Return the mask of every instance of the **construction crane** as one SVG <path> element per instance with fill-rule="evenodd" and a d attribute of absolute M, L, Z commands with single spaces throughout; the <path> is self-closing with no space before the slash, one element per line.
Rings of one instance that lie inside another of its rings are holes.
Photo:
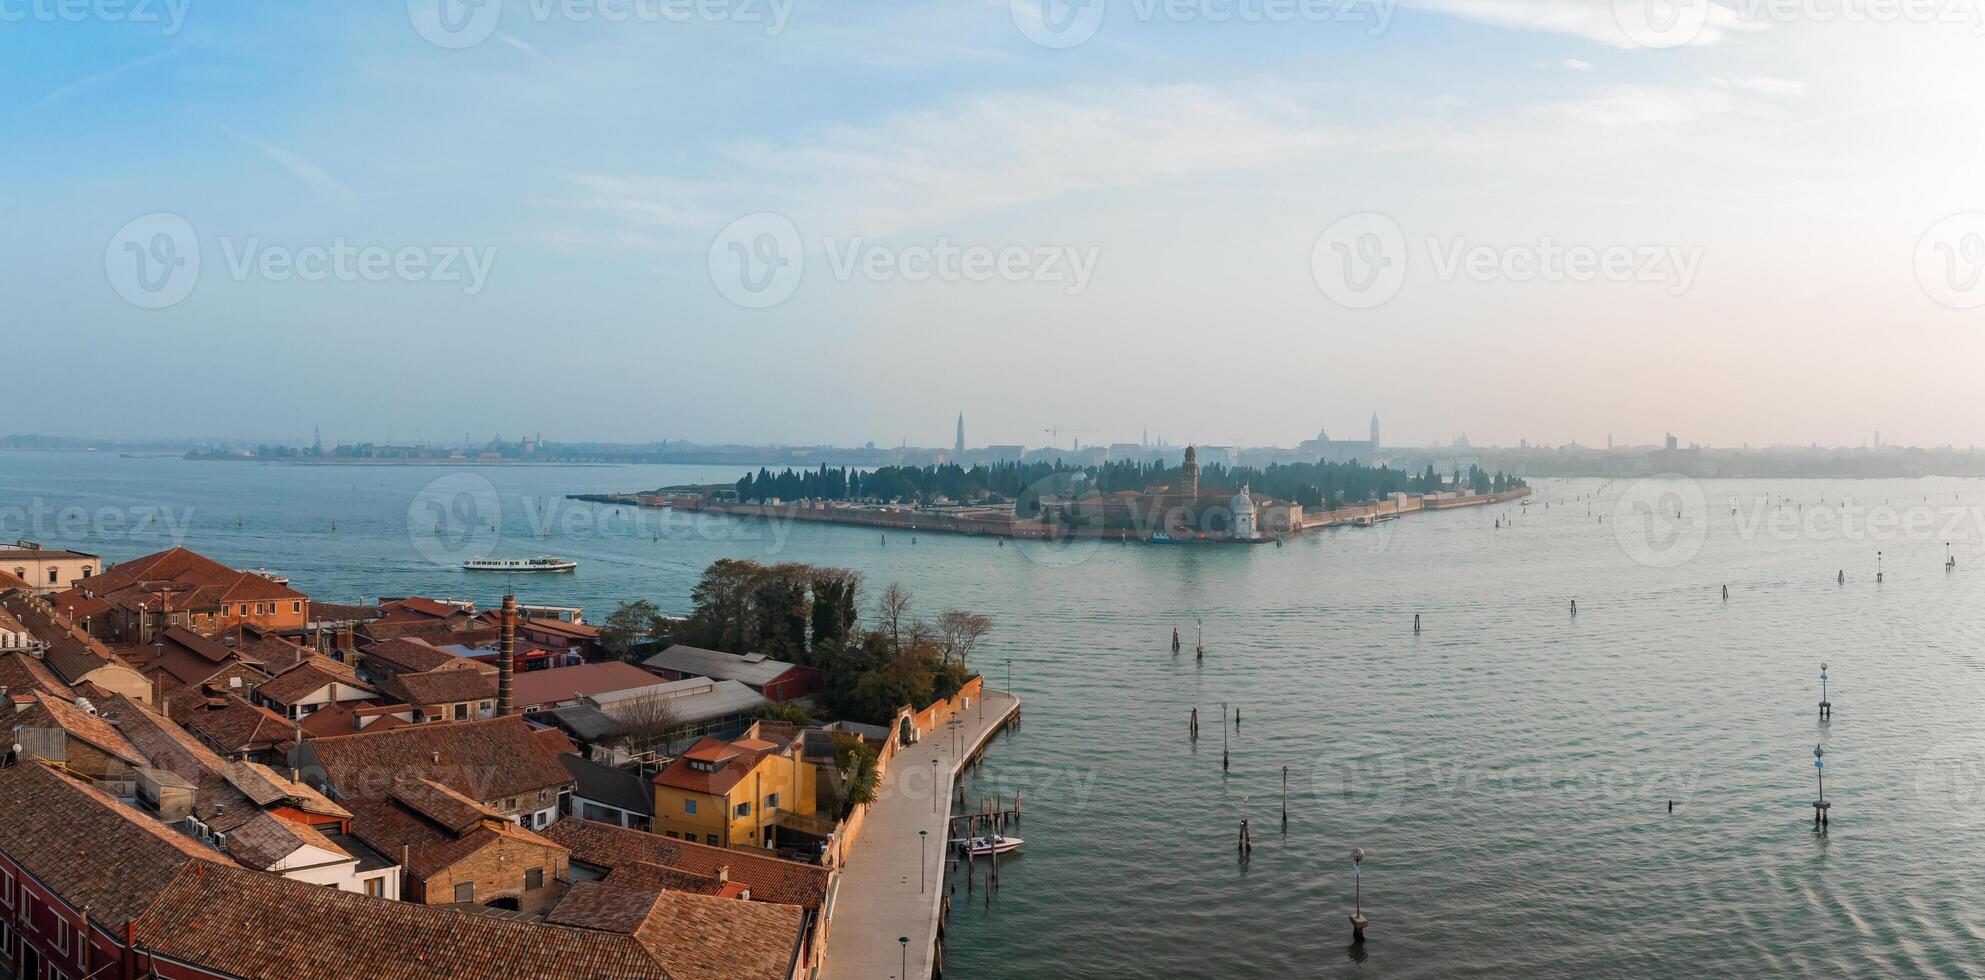
<path fill-rule="evenodd" d="M 1091 429 L 1053 426 L 1041 431 L 1051 436 L 1050 449 L 1059 449 L 1059 436 L 1063 433 L 1080 433 L 1094 431 Z"/>

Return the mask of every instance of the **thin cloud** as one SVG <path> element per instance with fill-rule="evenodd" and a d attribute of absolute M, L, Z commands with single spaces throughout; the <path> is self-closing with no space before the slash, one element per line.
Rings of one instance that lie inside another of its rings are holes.
<path fill-rule="evenodd" d="M 1713 83 L 1721 87 L 1732 88 L 1767 95 L 1790 96 L 1801 96 L 1807 93 L 1807 84 L 1803 82 L 1766 77 L 1752 77 L 1748 78 L 1714 78 Z"/>
<path fill-rule="evenodd" d="M 1562 67 L 1573 71 L 1584 72 L 1588 72 L 1593 70 L 1595 66 L 1591 63 L 1581 60 L 1573 58 L 1565 58 L 1561 63 Z"/>
<path fill-rule="evenodd" d="M 49 93 L 35 103 L 36 108 L 43 107 L 77 94 L 106 86 L 124 75 L 139 71 L 178 57 L 185 48 L 182 46 L 174 46 L 142 56 L 109 69 L 76 80 Z"/>

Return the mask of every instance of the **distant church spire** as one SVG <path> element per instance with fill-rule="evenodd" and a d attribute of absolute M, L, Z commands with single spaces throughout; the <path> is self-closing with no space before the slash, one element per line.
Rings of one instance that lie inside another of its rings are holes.
<path fill-rule="evenodd" d="M 958 415 L 956 431 L 955 452 L 957 455 L 962 456 L 966 449 L 964 418 L 962 412 Z"/>
<path fill-rule="evenodd" d="M 1374 450 L 1380 448 L 1380 422 L 1376 411 L 1372 417 L 1370 425 L 1370 441 Z"/>
<path fill-rule="evenodd" d="M 1185 451 L 1181 482 L 1181 493 L 1186 502 L 1197 500 L 1199 489 L 1199 469 L 1196 456 L 1196 450 L 1194 446 L 1188 446 Z"/>

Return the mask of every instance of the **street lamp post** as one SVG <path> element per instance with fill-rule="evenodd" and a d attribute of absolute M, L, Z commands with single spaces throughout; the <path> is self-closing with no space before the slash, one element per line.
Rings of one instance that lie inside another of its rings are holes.
<path fill-rule="evenodd" d="M 909 940 L 908 936 L 899 937 L 899 944 L 902 950 L 902 964 L 899 970 L 899 978 L 907 978 L 907 947 Z"/>
<path fill-rule="evenodd" d="M 925 868 L 927 864 L 927 848 L 928 830 L 919 830 L 920 842 L 920 894 L 926 890 L 926 881 Z"/>
<path fill-rule="evenodd" d="M 932 800 L 932 812 L 936 814 L 936 795 L 937 773 L 938 760 L 934 758 L 931 761 L 931 776 L 930 793 Z"/>

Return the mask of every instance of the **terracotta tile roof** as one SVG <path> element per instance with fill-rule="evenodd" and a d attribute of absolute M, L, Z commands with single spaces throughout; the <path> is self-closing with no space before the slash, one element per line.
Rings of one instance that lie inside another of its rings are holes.
<path fill-rule="evenodd" d="M 755 769 L 765 754 L 764 750 L 706 737 L 701 739 L 653 778 L 656 784 L 697 793 L 723 796 Z M 715 768 L 707 772 L 701 766 L 710 766 Z"/>
<path fill-rule="evenodd" d="M 359 623 L 376 621 L 384 615 L 379 606 L 338 604 L 312 600 L 310 607 L 310 620 L 319 623 Z"/>
<path fill-rule="evenodd" d="M 489 847 L 504 843 L 523 844 L 564 853 L 565 848 L 437 784 L 408 788 L 405 797 L 400 791 L 409 781 L 396 782 L 393 794 L 383 799 L 356 799 L 349 801 L 353 813 L 352 834 L 370 846 L 398 861 L 404 856 L 405 866 L 417 877 L 430 878 Z"/>
<path fill-rule="evenodd" d="M 662 678 L 631 664 L 615 661 L 522 672 L 515 675 L 513 681 L 514 703 L 519 706 L 558 704 L 574 700 L 576 694 L 588 697 L 615 692 L 655 686 L 664 683 Z"/>
<path fill-rule="evenodd" d="M 568 786 L 573 781 L 550 749 L 532 734 L 532 728 L 518 715 L 475 721 L 411 725 L 380 732 L 367 731 L 341 736 L 316 738 L 306 742 L 305 754 L 313 755 L 326 780 L 344 797 L 381 795 L 401 776 L 435 780 L 482 803 Z"/>
<path fill-rule="evenodd" d="M 0 605 L 24 625 L 32 635 L 47 645 L 43 661 L 68 683 L 75 684 L 92 672 L 116 662 L 107 649 L 99 642 L 82 631 L 47 604 L 24 593 L 16 591 L 0 596 Z"/>
<path fill-rule="evenodd" d="M 546 980 L 785 980 L 792 971 L 803 915 L 801 910 L 685 894 L 663 895 L 635 935 L 479 915 L 355 894 L 249 870 L 100 792 L 32 763 L 0 770 L 0 850 L 73 905 L 88 905 L 100 923 L 135 922 L 137 944 L 146 951 L 213 972 L 239 977 L 280 977 L 284 980 L 433 980 L 437 978 L 528 977 Z"/>
<path fill-rule="evenodd" d="M 389 677 L 379 685 L 381 692 L 405 704 L 424 706 L 439 705 L 497 699 L 498 679 L 475 669 L 446 669 L 415 673 L 402 673 Z"/>
<path fill-rule="evenodd" d="M 95 560 L 100 556 L 61 549 L 51 549 L 35 547 L 0 547 L 0 560 L 68 559 L 73 560 Z"/>
<path fill-rule="evenodd" d="M 527 628 L 589 641 L 597 639 L 600 633 L 599 628 L 586 624 L 577 624 L 551 618 L 524 619 L 520 623 L 520 628 Z"/>
<path fill-rule="evenodd" d="M 296 664 L 314 652 L 311 648 L 292 641 L 255 624 L 238 624 L 217 634 L 215 638 L 224 644 L 231 644 L 231 648 L 241 657 L 259 662 L 271 674 L 278 673 Z"/>
<path fill-rule="evenodd" d="M 543 835 L 570 850 L 572 860 L 598 868 L 612 869 L 605 880 L 614 881 L 624 868 L 633 870 L 629 877 L 637 884 L 642 880 L 641 864 L 670 868 L 700 876 L 715 876 L 721 868 L 729 868 L 729 880 L 749 886 L 754 900 L 818 909 L 825 899 L 831 873 L 822 867 L 665 837 L 655 834 L 567 816 L 544 830 Z"/>
<path fill-rule="evenodd" d="M 123 562 L 78 582 L 66 593 L 99 597 L 134 609 L 140 601 L 150 601 L 155 609 L 161 596 L 176 610 L 208 612 L 218 610 L 222 603 L 308 600 L 305 595 L 260 574 L 233 569 L 184 548 L 175 548 Z"/>
<path fill-rule="evenodd" d="M 500 814 L 434 780 L 411 778 L 397 781 L 390 793 L 391 798 L 452 833 L 463 834 L 479 826 L 485 818 L 502 819 Z"/>
<path fill-rule="evenodd" d="M 321 707 L 304 718 L 302 724 L 307 737 L 323 737 L 389 730 L 408 723 L 393 716 L 393 712 L 412 712 L 412 706 L 403 704 L 378 704 L 371 702 L 343 702 Z M 355 717 L 371 715 L 372 719 L 361 730 L 354 722 Z"/>
<path fill-rule="evenodd" d="M 65 700 L 73 700 L 75 692 L 41 661 L 24 652 L 14 651 L 0 655 L 0 687 L 5 687 L 10 694 L 21 695 L 36 691 L 41 691 Z"/>
<path fill-rule="evenodd" d="M 782 980 L 790 974 L 790 958 L 774 963 L 768 949 L 780 941 L 749 936 L 762 925 L 783 931 L 784 921 L 760 921 L 745 904 L 690 895 L 712 907 L 666 909 L 708 932 L 694 937 L 651 943 L 619 934 L 501 918 L 368 897 L 235 869 L 209 868 L 181 873 L 160 895 L 139 925 L 137 941 L 146 950 L 238 977 L 280 977 L 284 980 L 433 980 L 437 977 L 524 977 L 547 980 Z M 655 950 L 672 951 L 674 946 L 708 945 L 708 951 L 691 951 L 679 962 L 661 959 Z"/>
<path fill-rule="evenodd" d="M 33 586 L 25 580 L 8 571 L 0 570 L 0 592 L 16 589 L 32 590 Z"/>
<path fill-rule="evenodd" d="M 37 764 L 21 764 L 0 771 L 0 850 L 74 905 L 88 905 L 99 922 L 117 923 L 141 914 L 182 869 L 197 861 L 230 863 L 225 856 L 88 786 Z"/>
<path fill-rule="evenodd" d="M 250 753 L 285 748 L 294 738 L 294 727 L 290 721 L 264 707 L 253 704 L 238 696 L 231 695 L 226 697 L 224 706 L 216 709 L 198 709 L 177 715 L 182 725 L 224 754 Z"/>
<path fill-rule="evenodd" d="M 9 724 L 27 728 L 58 728 L 75 738 L 130 765 L 143 766 L 148 764 L 147 756 L 118 729 L 99 714 L 84 710 L 66 700 L 36 691 L 36 703 L 16 715 Z"/>
<path fill-rule="evenodd" d="M 546 917 L 546 921 L 556 924 L 612 932 L 632 934 L 642 926 L 654 911 L 660 897 L 659 891 L 597 881 L 578 881 L 573 884 Z"/>
<path fill-rule="evenodd" d="M 426 619 L 443 619 L 472 615 L 464 606 L 417 596 L 412 596 L 381 604 L 380 608 L 387 618 L 416 617 Z"/>
<path fill-rule="evenodd" d="M 669 891 L 659 893 L 655 907 L 634 936 L 676 978 L 710 978 L 790 976 L 796 968 L 807 919 L 807 911 L 793 906 Z"/>
<path fill-rule="evenodd" d="M 258 686 L 255 693 L 279 704 L 292 705 L 334 682 L 377 695 L 377 689 L 362 682 L 345 666 L 327 658 L 312 654 L 304 661 Z"/>
<path fill-rule="evenodd" d="M 417 673 L 452 667 L 463 662 L 463 658 L 416 639 L 395 638 L 384 640 L 359 648 L 367 669 L 375 676 L 401 672 Z"/>

